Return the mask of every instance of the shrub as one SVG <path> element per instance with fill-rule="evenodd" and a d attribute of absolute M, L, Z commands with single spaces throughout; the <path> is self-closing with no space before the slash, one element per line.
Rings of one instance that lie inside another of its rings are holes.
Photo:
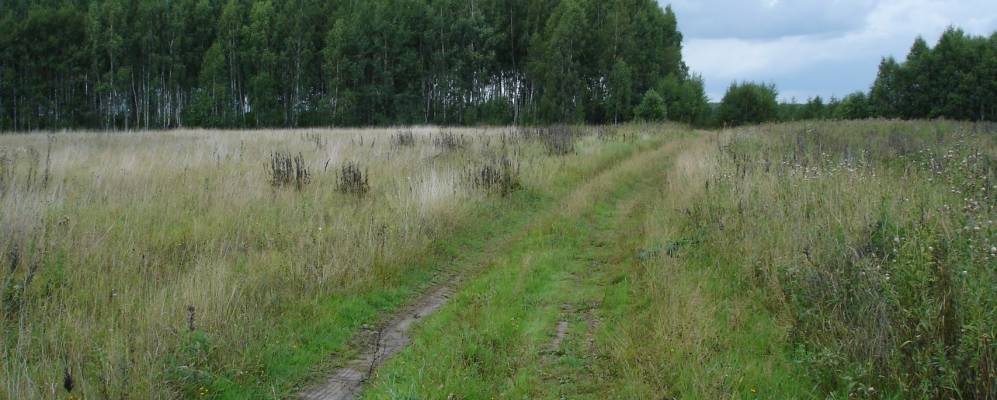
<path fill-rule="evenodd" d="M 664 121 L 667 116 L 667 112 L 665 103 L 662 97 L 654 90 L 650 89 L 644 95 L 640 104 L 634 109 L 635 117 L 638 121 L 655 122 Z"/>
<path fill-rule="evenodd" d="M 357 162 L 348 162 L 341 167 L 338 179 L 338 190 L 345 194 L 350 194 L 360 196 L 365 195 L 369 190 L 368 174 L 362 170 Z"/>
<path fill-rule="evenodd" d="M 466 179 L 472 188 L 498 193 L 504 197 L 521 188 L 520 175 L 520 164 L 518 159 L 513 159 L 507 153 L 494 158 L 474 169 L 469 170 Z"/>
<path fill-rule="evenodd" d="M 410 129 L 405 131 L 400 131 L 395 134 L 391 137 L 391 142 L 393 147 L 410 147 L 415 145 L 415 138 L 414 134 Z"/>
<path fill-rule="evenodd" d="M 720 122 L 726 125 L 733 126 L 748 124 L 755 124 L 776 120 L 778 110 L 777 93 L 774 85 L 769 85 L 746 82 L 740 84 L 734 83 L 729 87 L 721 103 L 719 110 L 719 116 Z"/>
<path fill-rule="evenodd" d="M 280 187 L 293 186 L 296 190 L 301 190 L 303 186 L 311 182 L 311 175 L 304 161 L 303 157 L 300 153 L 293 157 L 290 153 L 272 152 L 268 166 L 270 178 L 270 184 L 275 187 Z"/>

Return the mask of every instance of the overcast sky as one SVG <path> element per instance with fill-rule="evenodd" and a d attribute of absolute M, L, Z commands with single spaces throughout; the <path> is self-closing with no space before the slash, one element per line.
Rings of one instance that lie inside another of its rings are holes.
<path fill-rule="evenodd" d="M 857 90 L 867 90 L 874 80 L 881 56 L 892 55 L 902 60 L 916 37 L 921 34 L 932 47 L 946 27 L 953 24 L 969 33 L 988 36 L 997 29 L 997 0 L 658 0 L 664 5 L 671 4 L 677 16 L 680 29 L 684 35 L 684 59 L 693 71 L 704 76 L 708 96 L 717 102 L 733 80 L 749 80 L 776 83 L 782 99 L 803 101 L 815 95 L 841 97 Z"/>

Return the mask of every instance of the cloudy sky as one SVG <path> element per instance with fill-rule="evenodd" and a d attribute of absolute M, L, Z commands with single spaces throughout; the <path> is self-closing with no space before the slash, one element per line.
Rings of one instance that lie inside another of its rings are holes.
<path fill-rule="evenodd" d="M 803 101 L 815 95 L 841 97 L 857 90 L 866 90 L 874 80 L 880 58 L 888 54 L 903 59 L 916 36 L 922 35 L 932 47 L 946 26 L 955 25 L 972 34 L 988 35 L 997 29 L 997 0 L 658 0 L 664 5 L 671 4 L 678 17 L 679 27 L 685 37 L 684 59 L 692 70 L 703 75 L 711 100 L 719 101 L 727 87 L 734 80 L 750 80 L 776 83 L 783 99 Z"/>

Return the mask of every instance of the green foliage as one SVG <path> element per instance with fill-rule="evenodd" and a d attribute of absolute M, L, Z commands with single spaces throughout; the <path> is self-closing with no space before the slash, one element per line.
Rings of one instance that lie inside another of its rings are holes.
<path fill-rule="evenodd" d="M 663 99 L 654 89 L 651 89 L 646 92 L 641 101 L 634 111 L 636 120 L 648 122 L 653 122 L 664 121 L 667 117 L 667 111 L 665 103 Z"/>
<path fill-rule="evenodd" d="M 891 58 L 886 58 L 881 62 L 877 78 L 870 91 L 869 99 L 872 112 L 879 116 L 906 118 L 943 118 L 966 120 L 997 120 L 997 78 L 997 42 L 994 38 L 967 36 L 962 30 L 951 28 L 943 33 L 933 49 L 921 38 L 916 39 L 905 61 L 901 64 Z"/>
<path fill-rule="evenodd" d="M 685 81 L 689 73 L 681 58 L 681 36 L 674 13 L 652 0 L 609 2 L 590 0 L 433 0 L 324 0 L 180 0 L 167 2 L 147 0 L 94 0 L 86 2 L 15 2 L 0 13 L 0 131 L 69 127 L 116 129 L 174 128 L 183 126 L 240 127 L 339 125 L 436 124 L 452 125 L 575 122 L 624 122 L 631 116 L 636 94 L 652 88 L 665 75 Z"/>
<path fill-rule="evenodd" d="M 617 123 L 621 121 L 626 121 L 631 113 L 632 103 L 632 91 L 633 87 L 632 72 L 629 66 L 622 60 L 617 60 L 613 67 L 609 77 L 608 111 L 610 119 L 613 123 Z"/>
<path fill-rule="evenodd" d="M 695 75 L 685 78 L 671 74 L 657 83 L 656 90 L 664 99 L 669 119 L 693 125 L 705 125 L 711 111 L 706 96 L 702 77 Z"/>
<path fill-rule="evenodd" d="M 748 124 L 756 124 L 775 120 L 778 114 L 777 93 L 774 85 L 759 84 L 750 82 L 740 83 L 734 82 L 728 89 L 721 103 L 718 113 L 718 119 L 723 125 L 734 126 Z"/>
<path fill-rule="evenodd" d="M 578 122 L 585 119 L 582 92 L 584 83 L 582 73 L 583 47 L 586 42 L 586 36 L 590 33 L 580 1 L 576 0 L 561 1 L 550 18 L 544 36 L 535 36 L 533 46 L 539 55 L 533 62 L 533 66 L 543 87 L 543 94 L 540 101 L 540 119 L 547 121 Z"/>
<path fill-rule="evenodd" d="M 821 96 L 816 96 L 810 99 L 803 107 L 800 111 L 800 119 L 823 119 L 827 117 L 827 108 Z"/>
<path fill-rule="evenodd" d="M 839 105 L 833 109 L 833 116 L 838 119 L 863 119 L 871 117 L 873 115 L 870 103 L 865 93 L 861 92 L 855 92 L 842 99 Z"/>

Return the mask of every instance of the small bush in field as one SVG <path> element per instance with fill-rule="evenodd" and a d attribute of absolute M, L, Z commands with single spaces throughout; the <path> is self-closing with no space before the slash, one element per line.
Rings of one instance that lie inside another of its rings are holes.
<path fill-rule="evenodd" d="M 275 187 L 281 187 L 292 186 L 298 190 L 301 190 L 306 185 L 311 182 L 311 174 L 304 161 L 303 157 L 300 153 L 294 156 L 290 153 L 272 152 L 268 168 L 270 184 Z"/>
<path fill-rule="evenodd" d="M 554 156 L 561 156 L 575 153 L 575 146 L 576 134 L 564 125 L 546 129 L 542 136 L 543 142 L 548 154 Z"/>
<path fill-rule="evenodd" d="M 500 156 L 496 157 L 474 169 L 470 170 L 467 175 L 467 180 L 472 188 L 498 193 L 504 197 L 521 188 L 520 173 L 520 162 L 511 158 L 507 153 Z"/>
<path fill-rule="evenodd" d="M 366 194 L 369 190 L 368 174 L 360 168 L 359 164 L 355 162 L 348 162 L 341 167 L 338 178 L 337 187 L 339 191 L 343 193 L 361 196 Z"/>
<path fill-rule="evenodd" d="M 416 142 L 414 134 L 410 129 L 405 131 L 400 131 L 395 134 L 391 137 L 391 143 L 393 147 L 409 147 L 414 146 Z"/>
<path fill-rule="evenodd" d="M 555 156 L 561 156 L 575 153 L 575 142 L 578 135 L 568 127 L 564 125 L 558 125 L 550 127 L 527 129 L 520 131 L 521 136 L 528 139 L 536 139 L 541 142 L 548 155 Z"/>

